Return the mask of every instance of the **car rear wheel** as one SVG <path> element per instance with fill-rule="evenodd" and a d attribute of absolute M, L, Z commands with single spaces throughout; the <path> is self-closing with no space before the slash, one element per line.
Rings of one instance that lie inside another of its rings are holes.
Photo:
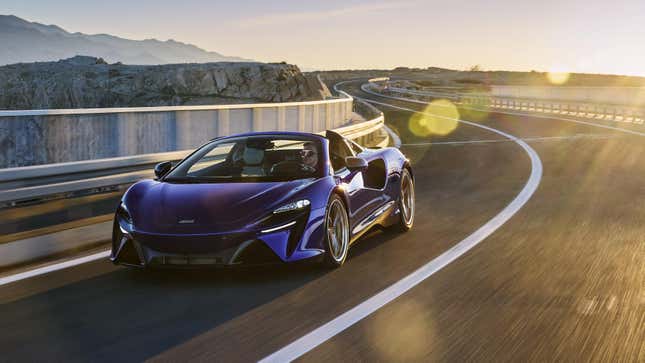
<path fill-rule="evenodd" d="M 348 253 L 350 237 L 349 226 L 349 220 L 345 206 L 340 197 L 334 194 L 329 200 L 326 212 L 325 221 L 325 240 L 327 249 L 324 260 L 326 265 L 332 267 L 340 267 L 344 262 Z"/>
<path fill-rule="evenodd" d="M 411 229 L 414 223 L 415 205 L 415 198 L 414 183 L 410 173 L 405 167 L 402 172 L 401 181 L 401 186 L 399 202 L 399 221 L 396 225 L 400 231 L 407 231 Z"/>

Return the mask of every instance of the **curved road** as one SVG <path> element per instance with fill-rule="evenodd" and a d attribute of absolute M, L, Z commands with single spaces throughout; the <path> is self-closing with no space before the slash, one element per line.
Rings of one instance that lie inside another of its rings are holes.
<path fill-rule="evenodd" d="M 466 361 L 556 361 L 645 361 L 645 141 L 644 137 L 557 120 L 460 110 L 460 119 L 474 121 L 524 139 L 539 155 L 544 169 L 540 185 L 529 201 L 499 229 L 471 250 L 401 296 L 302 356 L 303 361 Z M 361 93 L 358 82 L 344 86 L 349 93 L 380 102 L 389 126 L 401 135 L 404 151 L 415 163 L 418 215 L 413 230 L 404 234 L 373 232 L 352 249 L 348 263 L 339 270 L 327 271 L 306 267 L 236 271 L 162 271 L 141 273 L 113 266 L 106 261 L 96 261 L 0 287 L 2 332 L 0 361 L 138 361 L 142 360 L 181 361 L 189 359 L 225 361 L 256 361 L 271 354 L 382 291 L 460 242 L 502 211 L 520 193 L 531 173 L 531 162 L 525 151 L 517 144 L 495 133 L 462 123 L 445 135 L 414 135 L 408 125 L 419 113 L 386 107 L 383 103 L 421 112 L 423 105 Z"/>

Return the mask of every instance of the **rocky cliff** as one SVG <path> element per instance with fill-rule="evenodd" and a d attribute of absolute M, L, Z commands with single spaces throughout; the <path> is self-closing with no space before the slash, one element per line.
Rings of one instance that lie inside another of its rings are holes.
<path fill-rule="evenodd" d="M 0 67 L 0 109 L 42 109 L 149 106 L 170 105 L 189 105 L 317 100 L 330 96 L 329 90 L 314 75 L 304 76 L 296 66 L 282 63 L 270 64 L 247 62 L 230 62 L 191 64 L 174 64 L 151 66 L 124 65 L 119 63 L 108 64 L 100 58 L 79 56 L 56 62 L 21 63 Z"/>

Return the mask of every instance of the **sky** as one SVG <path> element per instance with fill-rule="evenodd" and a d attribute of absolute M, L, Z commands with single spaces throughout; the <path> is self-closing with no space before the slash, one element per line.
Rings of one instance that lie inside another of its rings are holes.
<path fill-rule="evenodd" d="M 609 1 L 587 0 L 440 0 L 370 0 L 331 0 L 321 1 L 295 0 L 273 1 L 251 0 L 174 0 L 116 0 L 104 1 L 72 0 L 1 0 L 0 12 L 47 24 L 56 24 L 71 32 L 106 33 L 132 39 L 156 38 L 161 40 L 174 39 L 227 55 L 239 56 L 265 62 L 287 61 L 306 69 L 389 69 L 400 66 L 425 68 L 431 66 L 462 69 L 477 65 L 486 70 L 504 70 L 603 73 L 645 76 L 645 0 L 617 0 Z"/>

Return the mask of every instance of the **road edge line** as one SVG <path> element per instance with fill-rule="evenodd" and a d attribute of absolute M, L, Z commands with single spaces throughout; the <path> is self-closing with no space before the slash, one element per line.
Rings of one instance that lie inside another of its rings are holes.
<path fill-rule="evenodd" d="M 351 309 L 259 361 L 263 363 L 293 361 L 355 324 L 419 284 L 480 243 L 503 225 L 525 205 L 537 189 L 541 181 L 543 168 L 541 160 L 535 150 L 522 140 L 514 136 L 493 128 L 464 120 L 457 120 L 462 123 L 485 129 L 503 136 L 512 140 L 525 150 L 531 160 L 531 172 L 529 178 L 520 192 L 504 209 L 469 236 L 407 276 Z M 419 111 L 387 104 L 380 103 L 387 106 L 416 113 L 424 113 Z"/>
<path fill-rule="evenodd" d="M 49 265 L 19 273 L 3 277 L 0 278 L 0 286 L 37 276 L 42 275 L 47 273 L 64 269 L 86 263 L 102 259 L 107 259 L 110 255 L 110 250 L 106 250 L 104 251 L 74 259 Z"/>

